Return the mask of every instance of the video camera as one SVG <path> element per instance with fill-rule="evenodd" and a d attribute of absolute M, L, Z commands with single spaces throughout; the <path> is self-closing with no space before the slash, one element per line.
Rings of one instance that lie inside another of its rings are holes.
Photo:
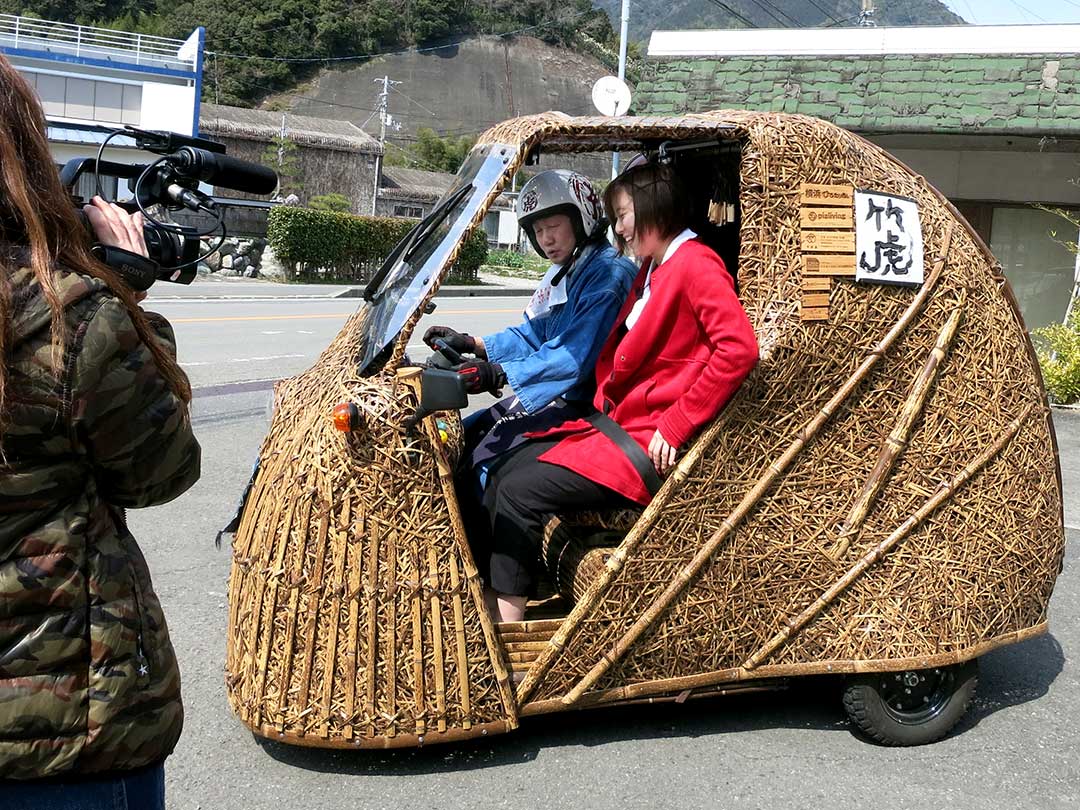
<path fill-rule="evenodd" d="M 95 255 L 119 274 L 132 289 L 143 292 L 157 279 L 187 284 L 196 278 L 198 262 L 214 253 L 227 237 L 223 217 L 214 199 L 198 189 L 201 182 L 253 194 L 271 194 L 279 184 L 276 173 L 265 166 L 226 156 L 224 145 L 210 140 L 171 133 L 127 127 L 110 132 L 94 157 L 73 158 L 60 171 L 61 183 L 70 192 L 88 231 L 90 227 L 81 210 L 86 201 L 74 194 L 75 183 L 85 173 L 135 180 L 131 200 L 115 203 L 129 212 L 141 211 L 145 220 L 144 235 L 150 258 L 110 246 L 94 244 Z M 147 164 L 124 164 L 100 159 L 108 142 L 119 134 L 133 137 L 138 148 L 162 156 Z M 178 211 L 182 209 L 207 214 L 214 222 L 206 230 L 163 220 L 161 211 Z M 219 234 L 218 244 L 200 256 L 201 237 Z M 158 205 L 157 216 L 150 211 Z"/>

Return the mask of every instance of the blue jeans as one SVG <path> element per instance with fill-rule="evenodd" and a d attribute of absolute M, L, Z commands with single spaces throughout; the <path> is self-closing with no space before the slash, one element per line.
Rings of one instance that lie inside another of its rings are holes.
<path fill-rule="evenodd" d="M 5 810 L 164 810 L 164 764 L 160 764 L 106 777 L 76 777 L 36 781 L 0 781 L 0 806 Z"/>

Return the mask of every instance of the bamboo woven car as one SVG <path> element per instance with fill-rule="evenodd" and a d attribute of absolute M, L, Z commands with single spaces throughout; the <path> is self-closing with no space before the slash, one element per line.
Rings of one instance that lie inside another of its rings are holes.
<path fill-rule="evenodd" d="M 573 118 L 553 113 L 510 120 L 485 133 L 440 208 L 391 256 L 364 303 L 309 371 L 279 384 L 273 421 L 233 545 L 226 681 L 231 707 L 256 734 L 303 746 L 405 747 L 509 731 L 530 715 L 645 699 L 673 699 L 774 685 L 791 676 L 837 672 L 850 678 L 844 701 L 855 723 L 881 742 L 913 745 L 943 736 L 962 714 L 975 684 L 975 659 L 989 650 L 1041 634 L 1065 546 L 1056 442 L 1037 364 L 1011 290 L 987 247 L 939 192 L 879 147 L 829 124 L 803 116 L 724 111 L 673 118 Z M 419 374 L 405 352 L 414 329 L 463 239 L 518 168 L 537 153 L 664 150 L 688 179 L 696 177 L 702 225 L 737 276 L 741 298 L 760 340 L 761 363 L 713 424 L 699 436 L 643 514 L 564 516 L 548 525 L 547 561 L 563 597 L 547 601 L 544 618 L 495 627 L 486 612 L 450 480 L 461 440 L 457 412 L 417 413 Z M 917 287 L 856 282 L 850 195 L 859 188 L 914 201 L 923 238 L 925 278 Z M 347 434 L 335 429 L 330 412 L 341 400 L 355 404 L 358 427 Z"/>

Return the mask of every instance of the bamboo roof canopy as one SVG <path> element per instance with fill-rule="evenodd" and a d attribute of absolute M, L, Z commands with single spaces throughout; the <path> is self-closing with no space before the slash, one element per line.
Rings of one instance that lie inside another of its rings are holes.
<path fill-rule="evenodd" d="M 1050 413 L 1035 357 L 1014 298 L 992 254 L 954 208 L 927 181 L 866 140 L 815 118 L 775 113 L 718 111 L 699 115 L 645 118 L 572 118 L 555 112 L 515 119 L 487 131 L 478 143 L 513 147 L 501 189 L 532 152 L 640 149 L 642 144 L 711 138 L 738 143 L 738 290 L 762 348 L 759 365 L 719 416 L 696 439 L 644 513 L 593 522 L 626 532 L 604 551 L 583 547 L 572 569 L 554 563 L 572 605 L 565 616 L 496 627 L 489 618 L 458 510 L 451 477 L 462 438 L 456 413 L 441 413 L 407 429 L 417 404 L 417 372 L 405 366 L 405 349 L 424 308 L 419 305 L 376 373 L 358 374 L 358 348 L 371 309 L 363 304 L 310 369 L 276 388 L 276 412 L 232 549 L 226 682 L 230 706 L 253 732 L 303 746 L 381 748 L 447 741 L 511 730 L 527 715 L 816 673 L 879 672 L 956 663 L 1046 631 L 1048 604 L 1064 553 L 1060 474 Z M 853 275 L 812 273 L 803 236 L 805 185 L 881 190 L 917 203 L 925 254 L 925 281 L 917 287 L 857 283 Z M 364 427 L 348 434 L 335 430 L 330 412 L 343 399 L 357 404 Z M 559 531 L 590 522 L 570 516 Z"/>

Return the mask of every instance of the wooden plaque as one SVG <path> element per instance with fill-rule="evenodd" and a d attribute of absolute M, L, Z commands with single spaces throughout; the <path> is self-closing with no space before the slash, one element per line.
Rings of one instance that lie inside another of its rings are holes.
<path fill-rule="evenodd" d="M 817 275 L 824 276 L 847 276 L 854 277 L 856 273 L 855 255 L 803 255 L 804 277 Z"/>
<path fill-rule="evenodd" d="M 839 206 L 852 207 L 854 196 L 854 187 L 847 185 L 825 185 L 804 183 L 800 187 L 800 203 L 804 205 Z"/>
<path fill-rule="evenodd" d="M 802 290 L 804 293 L 809 292 L 829 292 L 831 289 L 831 279 L 827 276 L 822 275 L 820 276 L 805 276 L 802 280 Z"/>
<path fill-rule="evenodd" d="M 852 208 L 842 207 L 828 208 L 804 207 L 800 209 L 800 219 L 802 228 L 854 228 L 854 216 Z"/>
<path fill-rule="evenodd" d="M 828 307 L 829 303 L 829 293 L 803 293 L 801 300 L 801 306 L 803 310 L 810 308 Z"/>
<path fill-rule="evenodd" d="M 800 311 L 800 320 L 805 321 L 827 321 L 829 318 L 829 311 L 828 307 L 810 308 L 803 307 Z"/>
<path fill-rule="evenodd" d="M 852 254 L 852 264 L 855 247 L 855 232 L 803 230 L 801 234 L 801 245 L 803 251 L 810 252 L 846 253 Z"/>

